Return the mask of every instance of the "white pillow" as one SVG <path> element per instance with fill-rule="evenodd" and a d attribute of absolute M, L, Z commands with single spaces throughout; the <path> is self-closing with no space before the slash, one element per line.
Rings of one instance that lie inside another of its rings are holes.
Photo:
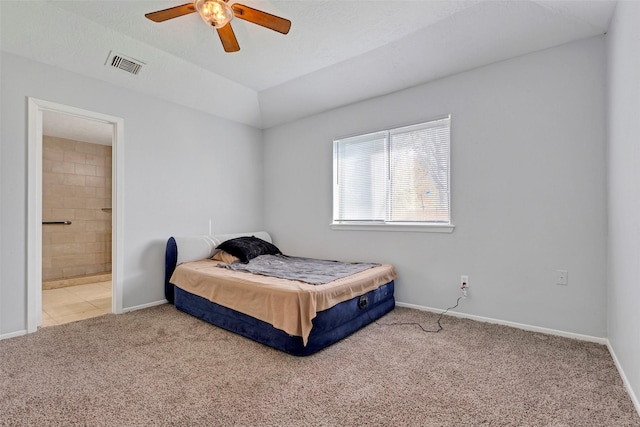
<path fill-rule="evenodd" d="M 177 247 L 177 261 L 176 265 L 187 262 L 208 258 L 212 256 L 217 245 L 212 236 L 193 236 L 189 237 L 174 237 Z"/>
<path fill-rule="evenodd" d="M 206 235 L 202 236 L 174 237 L 177 247 L 177 261 L 176 265 L 186 262 L 194 261 L 213 257 L 216 246 L 223 242 L 237 237 L 250 236 L 255 236 L 272 244 L 271 236 L 266 231 L 259 231 L 257 232 L 224 234 L 209 236 Z"/>

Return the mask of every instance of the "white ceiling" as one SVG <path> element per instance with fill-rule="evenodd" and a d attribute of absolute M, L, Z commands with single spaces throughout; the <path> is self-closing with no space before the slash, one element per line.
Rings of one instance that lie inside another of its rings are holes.
<path fill-rule="evenodd" d="M 127 35 L 257 91 L 268 89 L 301 76 L 362 54 L 400 39 L 478 2 L 478 0 L 458 1 L 312 1 L 242 0 L 237 2 L 292 20 L 292 28 L 287 36 L 238 19 L 231 22 L 241 47 L 240 53 L 224 53 L 218 37 L 213 30 L 205 25 L 199 16 L 195 13 L 160 23 L 155 23 L 144 18 L 145 13 L 189 2 L 184 0 L 133 1 L 105 1 L 56 1 L 56 6 Z"/>
<path fill-rule="evenodd" d="M 113 134 L 114 130 L 112 124 L 87 119 L 68 114 L 50 111 L 43 111 L 43 135 L 53 136 L 76 141 L 80 141 L 103 145 L 112 145 Z"/>
<path fill-rule="evenodd" d="M 292 28 L 286 36 L 238 19 L 231 22 L 242 50 L 225 54 L 217 36 L 195 13 L 158 24 L 146 19 L 145 13 L 182 4 L 187 0 L 95 1 L 13 1 L 1 0 L 0 5 L 3 50 L 67 69 L 259 128 L 266 128 L 326 110 L 399 90 L 494 62 L 606 32 L 615 4 L 613 0 L 564 1 L 540 0 L 499 1 L 491 0 L 440 1 L 428 0 L 401 1 L 397 0 L 242 0 L 240 3 L 292 20 Z M 103 66 L 111 49 L 145 63 L 141 75 L 135 76 Z"/>

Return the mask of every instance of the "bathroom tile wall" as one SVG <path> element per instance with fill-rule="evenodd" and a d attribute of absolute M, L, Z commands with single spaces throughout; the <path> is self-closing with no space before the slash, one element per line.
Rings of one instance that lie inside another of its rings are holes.
<path fill-rule="evenodd" d="M 43 261 L 43 281 L 111 272 L 111 177 L 112 154 L 110 146 L 46 136 L 43 136 L 43 203 L 42 216 L 43 222 L 52 221 L 71 221 L 70 225 L 43 225 L 42 233 Z"/>

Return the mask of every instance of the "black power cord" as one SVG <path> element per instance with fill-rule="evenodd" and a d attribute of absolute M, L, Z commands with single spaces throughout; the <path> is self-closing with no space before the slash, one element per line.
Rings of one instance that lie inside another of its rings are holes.
<path fill-rule="evenodd" d="M 445 314 L 450 310 L 458 307 L 459 303 L 463 296 L 457 298 L 456 303 L 454 306 L 448 308 L 440 314 L 437 320 L 438 330 L 429 330 L 424 328 L 420 323 L 414 322 L 403 322 L 385 323 L 381 323 L 375 320 L 375 323 L 381 326 L 409 325 L 416 325 L 420 327 L 425 333 L 439 333 L 443 328 L 441 324 L 441 320 L 444 314 Z"/>

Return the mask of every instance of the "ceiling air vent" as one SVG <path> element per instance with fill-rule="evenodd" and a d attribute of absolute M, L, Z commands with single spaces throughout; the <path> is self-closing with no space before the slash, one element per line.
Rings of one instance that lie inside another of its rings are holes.
<path fill-rule="evenodd" d="M 142 62 L 118 53 L 113 51 L 111 51 L 105 65 L 111 67 L 117 68 L 121 70 L 125 71 L 131 74 L 138 75 L 145 64 Z"/>

